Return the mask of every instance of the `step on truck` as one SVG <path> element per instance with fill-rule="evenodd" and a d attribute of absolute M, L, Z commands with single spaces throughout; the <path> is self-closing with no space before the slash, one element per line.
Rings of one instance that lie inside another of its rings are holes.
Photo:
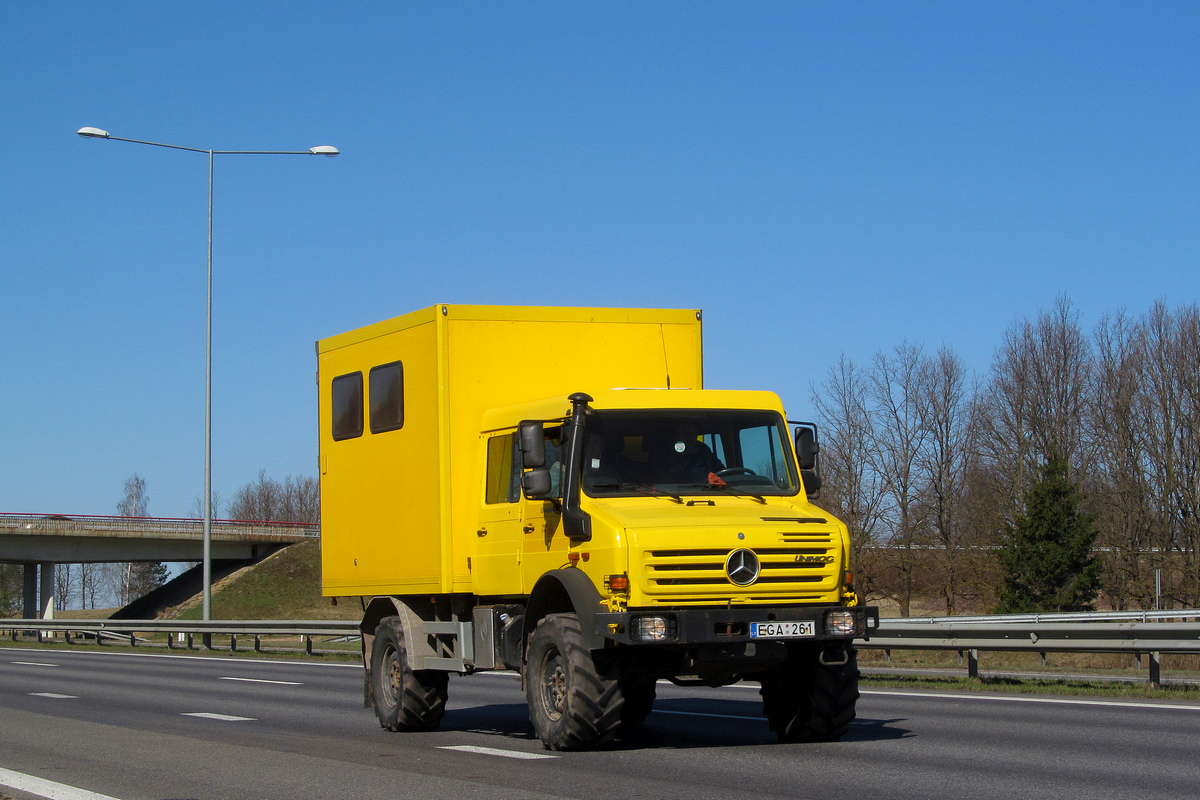
<path fill-rule="evenodd" d="M 820 485 L 815 425 L 788 422 L 778 396 L 766 391 L 704 390 L 700 310 L 509 307 L 439 305 L 318 341 L 323 594 L 363 597 L 364 702 L 388 731 L 436 729 L 445 711 L 449 674 L 509 669 L 520 673 L 534 730 L 549 750 L 590 749 L 641 723 L 652 710 L 658 680 L 715 687 L 745 680 L 760 683 L 765 719 L 782 741 L 830 741 L 843 736 L 855 714 L 859 676 L 852 642 L 877 626 L 878 610 L 861 605 L 852 587 L 847 529 L 812 501 Z"/>

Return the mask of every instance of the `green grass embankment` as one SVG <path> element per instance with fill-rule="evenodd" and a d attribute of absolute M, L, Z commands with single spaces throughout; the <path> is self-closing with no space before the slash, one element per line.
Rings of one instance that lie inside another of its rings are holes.
<path fill-rule="evenodd" d="M 342 619 L 356 621 L 361 617 L 361 606 L 358 598 L 340 598 L 336 607 L 330 597 L 321 597 L 319 542 L 312 541 L 289 546 L 254 565 L 238 571 L 214 585 L 212 595 L 212 615 L 214 619 L 237 620 L 272 619 Z M 201 617 L 201 599 L 195 597 L 164 615 L 169 618 L 196 620 Z"/>

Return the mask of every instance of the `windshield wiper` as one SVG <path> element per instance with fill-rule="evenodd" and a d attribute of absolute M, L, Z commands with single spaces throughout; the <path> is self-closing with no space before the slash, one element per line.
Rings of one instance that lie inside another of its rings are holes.
<path fill-rule="evenodd" d="M 593 484 L 592 489 L 616 489 L 631 490 L 652 495 L 668 497 L 681 504 L 684 502 L 681 496 L 671 492 L 663 490 L 655 486 L 646 484 L 637 484 L 630 482 L 618 484 Z"/>
<path fill-rule="evenodd" d="M 767 504 L 765 498 L 758 494 L 745 490 L 740 491 L 729 485 L 708 484 L 707 488 L 712 490 L 721 491 L 734 496 L 748 496 L 753 498 L 763 505 Z"/>

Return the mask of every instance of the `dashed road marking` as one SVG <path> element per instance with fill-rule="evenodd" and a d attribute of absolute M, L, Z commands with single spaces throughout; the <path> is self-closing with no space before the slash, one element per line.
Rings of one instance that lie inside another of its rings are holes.
<path fill-rule="evenodd" d="M 464 745 L 457 746 L 439 746 L 438 749 L 442 749 L 519 759 L 525 760 L 544 759 L 551 759 L 559 757 L 553 755 L 538 753 L 532 753 L 480 746 Z"/>
<path fill-rule="evenodd" d="M 252 718 L 246 717 L 207 712 L 184 712 L 180 715 L 186 716 L 217 720 L 220 721 L 255 721 L 256 718 Z"/>
<path fill-rule="evenodd" d="M 219 676 L 218 679 L 223 680 L 258 683 L 284 685 L 303 685 L 303 682 L 262 679 L 257 679 L 241 677 Z"/>
<path fill-rule="evenodd" d="M 43 667 L 56 667 L 60 665 L 56 664 L 47 663 L 39 662 L 16 661 L 12 661 L 11 664 L 18 665 L 40 666 Z"/>
<path fill-rule="evenodd" d="M 54 800 L 118 800 L 110 796 L 82 789 L 68 785 L 28 775 L 18 772 L 0 768 L 0 785 L 22 792 Z"/>
<path fill-rule="evenodd" d="M 78 696 L 47 692 L 34 692 L 29 695 L 34 696 L 56 699 L 78 699 Z"/>

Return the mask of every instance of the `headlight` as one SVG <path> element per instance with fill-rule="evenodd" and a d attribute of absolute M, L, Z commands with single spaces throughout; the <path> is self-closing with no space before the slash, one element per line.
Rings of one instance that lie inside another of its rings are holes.
<path fill-rule="evenodd" d="M 856 618 L 853 612 L 842 610 L 835 610 L 827 613 L 825 622 L 827 635 L 836 635 L 853 636 L 856 632 Z"/>
<path fill-rule="evenodd" d="M 667 641 L 677 638 L 676 621 L 673 617 L 659 616 L 641 616 L 632 620 L 631 627 L 632 638 L 642 641 Z"/>

